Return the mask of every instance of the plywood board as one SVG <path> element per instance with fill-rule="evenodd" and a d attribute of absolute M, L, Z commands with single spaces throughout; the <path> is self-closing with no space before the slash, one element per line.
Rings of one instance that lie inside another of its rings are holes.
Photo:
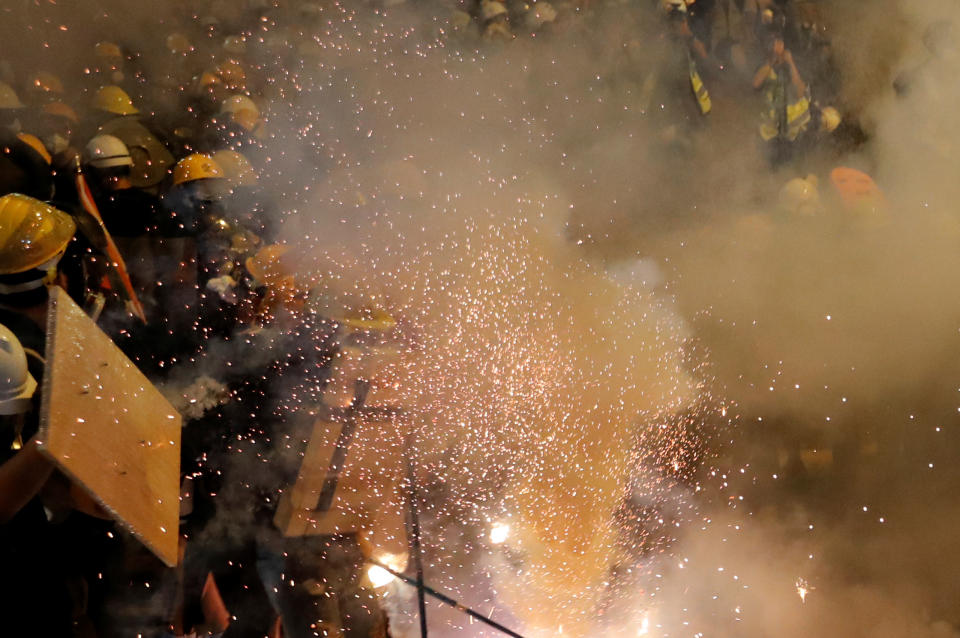
<path fill-rule="evenodd" d="M 350 444 L 343 467 L 337 477 L 336 492 L 328 510 L 317 509 L 318 501 L 328 479 L 331 462 L 343 422 L 329 418 L 320 418 L 314 425 L 296 481 L 281 496 L 274 522 L 285 536 L 302 536 L 359 533 L 372 547 L 396 554 L 406 546 L 403 524 L 404 498 L 402 483 L 406 460 L 404 445 L 406 433 L 406 420 L 396 415 L 363 408 L 357 416 L 356 431 Z M 340 419 L 347 419 L 347 413 L 342 413 Z"/>
<path fill-rule="evenodd" d="M 75 303 L 60 288 L 52 288 L 47 320 L 46 366 L 44 374 L 41 413 L 40 448 L 69 476 L 88 491 L 94 499 L 166 564 L 172 566 L 177 563 L 179 505 L 179 474 L 181 417 L 157 389 Z"/>

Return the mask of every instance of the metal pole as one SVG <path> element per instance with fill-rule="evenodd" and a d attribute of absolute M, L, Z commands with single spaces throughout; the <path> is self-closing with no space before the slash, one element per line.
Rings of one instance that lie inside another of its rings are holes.
<path fill-rule="evenodd" d="M 428 638 L 428 632 L 425 601 L 425 590 L 422 558 L 419 516 L 419 496 L 415 473 L 416 473 L 414 447 L 412 443 L 415 437 L 414 431 L 411 431 L 407 445 L 407 467 L 409 490 L 410 528 L 409 532 L 412 551 L 414 557 L 416 572 L 416 581 L 421 638 Z"/>
<path fill-rule="evenodd" d="M 332 505 L 338 483 L 340 473 L 345 463 L 347 454 L 355 432 L 358 415 L 363 410 L 370 384 L 366 379 L 357 379 L 355 386 L 354 397 L 345 414 L 323 486 L 318 497 L 316 510 L 322 512 L 329 511 Z"/>
<path fill-rule="evenodd" d="M 393 569 L 387 565 L 375 559 L 370 559 L 370 563 L 375 564 L 407 584 L 423 589 L 423 591 L 441 602 L 458 610 L 487 625 L 492 627 L 513 638 L 525 638 L 522 635 L 487 617 L 422 583 Z"/>

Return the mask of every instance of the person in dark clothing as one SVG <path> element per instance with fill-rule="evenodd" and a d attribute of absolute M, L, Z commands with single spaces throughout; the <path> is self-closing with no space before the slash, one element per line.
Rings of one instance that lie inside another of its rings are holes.
<path fill-rule="evenodd" d="M 17 192 L 43 200 L 51 199 L 54 192 L 54 177 L 50 154 L 38 138 L 22 132 L 22 122 L 27 110 L 10 87 L 0 82 L 0 195 Z"/>

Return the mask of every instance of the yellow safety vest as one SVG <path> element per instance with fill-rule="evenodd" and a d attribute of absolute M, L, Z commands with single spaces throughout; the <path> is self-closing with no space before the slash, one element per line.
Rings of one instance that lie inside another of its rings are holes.
<path fill-rule="evenodd" d="M 695 96 L 702 115 L 706 115 L 712 110 L 712 104 L 710 96 L 700 77 L 692 56 L 688 52 L 688 59 L 689 75 L 692 89 Z"/>
<path fill-rule="evenodd" d="M 772 68 L 766 81 L 767 87 L 765 91 L 766 107 L 761 117 L 760 134 L 765 141 L 769 141 L 777 137 L 782 137 L 790 141 L 795 141 L 800 134 L 805 130 L 811 119 L 809 98 L 806 94 L 798 96 L 793 84 L 789 82 L 784 86 L 783 78 L 779 77 Z"/>

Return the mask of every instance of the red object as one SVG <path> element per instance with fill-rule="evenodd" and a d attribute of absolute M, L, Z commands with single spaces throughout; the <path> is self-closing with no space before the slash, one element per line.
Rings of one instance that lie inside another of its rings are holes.
<path fill-rule="evenodd" d="M 96 242 L 94 238 L 87 238 L 95 243 L 102 244 L 97 246 L 104 252 L 114 268 L 119 279 L 129 298 L 134 314 L 146 325 L 147 321 L 144 310 L 135 291 L 125 263 L 119 251 L 103 221 L 78 162 L 78 169 L 76 173 L 76 186 L 84 209 L 87 213 L 96 223 L 103 235 L 103 242 Z"/>
<path fill-rule="evenodd" d="M 282 616 L 278 616 L 275 621 L 268 635 L 268 638 L 283 638 L 284 636 L 282 621 Z"/>
<path fill-rule="evenodd" d="M 201 605 L 206 625 L 211 629 L 213 633 L 221 633 L 229 627 L 230 621 L 230 615 L 224 604 L 215 581 L 212 573 L 208 572 L 201 594 Z"/>

